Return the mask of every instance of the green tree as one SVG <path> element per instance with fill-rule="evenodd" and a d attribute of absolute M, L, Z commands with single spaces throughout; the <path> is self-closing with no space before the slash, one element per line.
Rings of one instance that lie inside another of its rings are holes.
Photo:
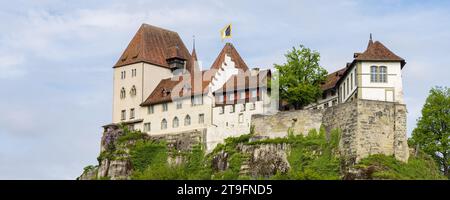
<path fill-rule="evenodd" d="M 450 88 L 435 87 L 431 89 L 422 110 L 422 116 L 418 119 L 416 128 L 414 129 L 410 143 L 419 147 L 423 151 L 433 157 L 440 167 L 445 176 L 450 177 L 449 170 L 450 158 L 449 160 L 450 152 L 450 112 Z"/>
<path fill-rule="evenodd" d="M 327 71 L 319 65 L 320 55 L 317 51 L 314 51 L 301 45 L 297 48 L 293 47 L 292 51 L 288 51 L 285 55 L 287 62 L 282 65 L 274 64 L 279 73 L 280 97 L 282 100 L 286 100 L 289 104 L 294 106 L 297 110 L 317 100 L 321 96 L 322 92 L 320 87 L 321 83 L 326 79 Z"/>

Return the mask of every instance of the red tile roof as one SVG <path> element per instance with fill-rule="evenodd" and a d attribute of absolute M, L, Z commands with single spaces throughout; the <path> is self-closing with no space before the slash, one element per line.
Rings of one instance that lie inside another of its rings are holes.
<path fill-rule="evenodd" d="M 348 68 L 345 67 L 327 75 L 325 83 L 321 85 L 322 92 L 323 91 L 328 90 L 334 88 L 340 79 L 344 74 Z"/>
<path fill-rule="evenodd" d="M 246 64 L 237 51 L 231 43 L 226 43 L 225 45 L 213 63 L 211 67 L 211 69 L 220 69 L 225 59 L 225 55 L 227 55 L 231 57 L 231 60 L 235 63 L 235 67 L 242 70 L 242 71 L 246 71 L 249 69 L 248 68 Z"/>
<path fill-rule="evenodd" d="M 398 56 L 391 51 L 380 42 L 378 41 L 374 42 L 371 40 L 369 40 L 368 46 L 366 50 L 362 53 L 356 53 L 355 56 L 354 60 L 357 61 L 397 61 L 401 62 L 402 66 L 403 67 L 406 63 L 404 59 Z"/>
<path fill-rule="evenodd" d="M 150 95 L 140 106 L 147 106 L 155 104 L 167 102 L 171 102 L 177 99 L 190 97 L 196 95 L 204 94 L 208 92 L 208 86 L 211 81 L 212 77 L 215 73 L 214 70 L 207 70 L 195 73 L 194 72 L 192 78 L 190 74 L 186 74 L 174 77 L 161 80 L 157 86 Z M 187 91 L 182 89 L 186 87 Z M 199 80 L 202 81 L 195 82 Z"/>
<path fill-rule="evenodd" d="M 180 58 L 187 61 L 187 71 L 192 72 L 191 56 L 178 34 L 175 32 L 143 23 L 117 62 L 113 67 L 119 67 L 140 62 L 145 62 L 167 68 L 169 68 L 167 61 L 167 59 L 174 58 Z"/>

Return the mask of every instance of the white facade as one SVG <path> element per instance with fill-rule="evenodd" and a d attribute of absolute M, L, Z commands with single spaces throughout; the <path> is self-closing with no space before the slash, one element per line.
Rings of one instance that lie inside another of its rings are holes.
<path fill-rule="evenodd" d="M 339 99 L 341 103 L 346 102 L 355 98 L 369 100 L 385 101 L 390 102 L 404 103 L 403 98 L 402 75 L 401 66 L 401 62 L 357 62 L 356 64 L 351 66 L 345 76 L 341 78 L 339 86 Z M 383 68 L 383 72 L 379 72 L 381 68 Z M 376 71 L 371 70 L 376 67 Z"/>
<path fill-rule="evenodd" d="M 342 103 L 358 99 L 393 102 L 404 104 L 403 96 L 402 75 L 402 67 L 406 64 L 405 60 L 397 56 L 378 41 L 374 42 L 369 39 L 369 45 L 364 53 L 355 53 L 353 62 L 348 64 L 346 68 L 337 71 L 331 74 L 336 74 L 336 76 L 329 76 L 330 78 L 326 84 L 327 88 L 323 93 L 328 93 L 332 91 L 337 93 L 334 95 L 326 95 L 316 103 L 308 106 L 306 108 L 322 109 L 331 105 L 335 105 L 334 100 L 338 99 L 337 103 Z M 330 85 L 335 87 L 329 88 Z"/>
<path fill-rule="evenodd" d="M 359 87 L 361 88 L 361 99 L 377 100 L 382 101 L 397 102 L 402 104 L 404 103 L 403 96 L 402 77 L 401 62 L 361 62 L 361 72 L 357 75 L 360 77 L 361 83 Z M 386 75 L 387 79 L 384 81 L 375 81 L 371 80 L 371 66 L 380 67 L 385 66 L 387 70 Z"/>
<path fill-rule="evenodd" d="M 112 123 L 118 123 L 131 120 L 142 119 L 142 111 L 139 105 L 146 99 L 162 79 L 173 76 L 169 69 L 141 62 L 142 63 L 137 63 L 114 68 L 113 81 L 113 112 Z M 135 110 L 134 118 L 131 115 L 131 109 Z M 132 92 L 133 86 L 136 90 L 135 96 Z M 125 118 L 122 118 L 122 111 L 125 111 Z M 125 96 L 121 95 L 122 88 L 125 92 Z"/>
<path fill-rule="evenodd" d="M 239 71 L 230 57 L 226 55 L 221 67 L 214 75 L 208 87 L 208 93 L 194 97 L 203 99 L 199 105 L 193 105 L 190 97 L 182 99 L 174 99 L 170 101 L 147 106 L 140 106 L 154 90 L 162 79 L 170 78 L 174 76 L 170 70 L 166 68 L 145 63 L 137 63 L 114 68 L 113 117 L 113 123 L 125 123 L 136 130 L 140 130 L 150 135 L 171 134 L 181 132 L 197 130 L 202 131 L 206 131 L 206 137 L 207 151 L 211 151 L 217 144 L 222 142 L 225 138 L 244 134 L 248 134 L 250 130 L 251 118 L 252 114 L 263 114 L 265 110 L 264 103 L 270 101 L 269 97 L 266 90 L 259 90 L 261 98 L 254 102 L 245 103 L 245 110 L 242 103 L 233 105 L 215 106 L 215 97 L 212 92 L 221 88 L 233 75 L 237 75 Z M 233 106 L 235 107 L 234 113 L 230 110 Z M 131 92 L 133 87 L 136 92 Z M 123 96 L 123 88 L 126 92 Z M 122 115 L 125 110 L 125 117 Z M 219 109 L 224 109 L 223 113 Z"/>

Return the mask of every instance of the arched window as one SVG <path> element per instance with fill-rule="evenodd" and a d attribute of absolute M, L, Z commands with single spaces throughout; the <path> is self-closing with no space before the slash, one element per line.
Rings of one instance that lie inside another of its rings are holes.
<path fill-rule="evenodd" d="M 167 129 L 167 120 L 165 119 L 164 118 L 161 122 L 161 130 Z"/>
<path fill-rule="evenodd" d="M 386 83 L 387 81 L 387 67 L 385 66 L 380 66 L 379 71 L 379 82 Z"/>
<path fill-rule="evenodd" d="M 188 114 L 185 118 L 184 123 L 185 126 L 187 126 L 191 124 L 191 118 Z"/>
<path fill-rule="evenodd" d="M 137 88 L 133 85 L 130 91 L 130 96 L 135 96 L 137 92 L 136 89 Z"/>
<path fill-rule="evenodd" d="M 371 66 L 371 75 L 370 73 L 371 77 L 371 82 L 375 82 L 379 81 L 377 79 L 378 67 L 376 66 Z"/>
<path fill-rule="evenodd" d="M 123 99 L 125 98 L 126 94 L 125 88 L 122 87 L 122 88 L 120 92 L 120 98 Z"/>
<path fill-rule="evenodd" d="M 179 120 L 176 116 L 173 120 L 173 125 L 172 126 L 173 128 L 177 128 L 179 125 Z"/>

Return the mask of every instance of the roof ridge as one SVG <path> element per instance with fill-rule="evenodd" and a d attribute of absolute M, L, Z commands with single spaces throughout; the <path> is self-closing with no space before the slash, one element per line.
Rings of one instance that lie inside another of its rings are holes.
<path fill-rule="evenodd" d="M 244 71 L 248 70 L 248 67 L 244 60 L 242 58 L 237 50 L 232 43 L 228 42 L 227 42 L 222 49 L 212 64 L 210 69 L 216 68 L 216 69 L 221 67 L 222 64 L 225 60 L 225 54 L 226 54 L 231 57 L 232 61 L 235 62 L 235 67 L 239 68 L 244 69 Z"/>
<path fill-rule="evenodd" d="M 156 26 L 145 23 L 142 23 L 141 27 L 145 27 L 147 26 L 149 28 L 159 29 L 160 30 L 174 33 L 179 34 L 176 32 L 171 30 Z"/>

